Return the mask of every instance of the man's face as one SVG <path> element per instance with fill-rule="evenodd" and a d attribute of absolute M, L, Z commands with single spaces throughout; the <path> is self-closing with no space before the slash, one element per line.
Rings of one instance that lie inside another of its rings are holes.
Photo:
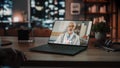
<path fill-rule="evenodd" d="M 69 33 L 72 32 L 73 32 L 75 26 L 74 23 L 70 22 L 72 23 L 69 24 L 67 29 Z"/>

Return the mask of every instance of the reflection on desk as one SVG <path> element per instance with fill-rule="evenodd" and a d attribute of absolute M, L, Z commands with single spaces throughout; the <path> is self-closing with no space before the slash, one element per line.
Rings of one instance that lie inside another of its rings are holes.
<path fill-rule="evenodd" d="M 11 40 L 13 42 L 12 46 L 6 46 L 3 48 L 7 47 L 11 47 L 19 50 L 25 53 L 26 57 L 27 57 L 28 61 L 27 61 L 22 65 L 39 65 L 43 66 L 47 65 L 52 66 L 52 65 L 57 66 L 64 66 L 62 65 L 67 66 L 86 66 L 86 64 L 89 66 L 94 66 L 95 64 L 98 65 L 117 66 L 115 65 L 120 66 L 120 52 L 108 52 L 98 48 L 95 48 L 93 44 L 94 40 L 94 39 L 91 38 L 89 44 L 88 43 L 88 48 L 87 50 L 80 53 L 74 56 L 61 55 L 57 54 L 44 53 L 38 52 L 30 52 L 29 49 L 33 47 L 39 46 L 47 43 L 48 39 L 47 37 L 35 37 L 35 42 L 31 43 L 18 43 L 17 38 L 18 37 L 3 37 L 4 39 Z"/>
<path fill-rule="evenodd" d="M 0 45 L 3 46 L 11 45 L 13 43 L 11 41 L 5 40 L 0 40 Z"/>

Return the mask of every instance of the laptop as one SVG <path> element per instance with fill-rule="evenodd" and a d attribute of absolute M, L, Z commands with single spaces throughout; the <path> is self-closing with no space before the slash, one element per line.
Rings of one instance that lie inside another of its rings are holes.
<path fill-rule="evenodd" d="M 54 23 L 52 31 L 47 44 L 43 45 L 40 45 L 36 47 L 30 49 L 30 51 L 39 52 L 51 53 L 58 54 L 70 55 L 72 56 L 77 54 L 87 49 L 89 40 L 90 33 L 91 31 L 92 21 L 71 21 L 65 20 L 63 21 L 55 21 L 55 23 Z"/>

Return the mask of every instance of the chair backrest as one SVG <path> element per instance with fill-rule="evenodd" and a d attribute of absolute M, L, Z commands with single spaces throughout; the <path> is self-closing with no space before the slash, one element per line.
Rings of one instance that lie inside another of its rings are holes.
<path fill-rule="evenodd" d="M 0 48 L 0 61 L 1 59 L 0 64 L 2 66 L 9 66 L 14 68 L 15 67 L 19 67 L 23 62 L 27 60 L 23 52 L 19 51 L 15 49 L 9 48 Z"/>

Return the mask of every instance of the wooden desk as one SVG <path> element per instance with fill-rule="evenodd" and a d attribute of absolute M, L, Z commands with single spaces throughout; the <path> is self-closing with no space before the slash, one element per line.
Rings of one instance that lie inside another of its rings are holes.
<path fill-rule="evenodd" d="M 1 40 L 1 41 L 0 45 L 3 46 L 11 45 L 13 43 L 11 41 L 5 40 Z"/>
<path fill-rule="evenodd" d="M 4 46 L 4 48 L 11 47 L 19 50 L 25 53 L 26 57 L 27 57 L 28 61 L 27 61 L 22 65 L 35 66 L 40 66 L 38 65 L 43 66 L 67 66 L 71 67 L 71 66 L 75 67 L 76 66 L 81 66 L 79 67 L 84 66 L 82 67 L 88 66 L 86 67 L 92 66 L 94 67 L 99 65 L 100 66 L 107 66 L 109 67 L 120 66 L 120 52 L 108 52 L 104 50 L 99 48 L 95 48 L 93 45 L 93 42 L 91 38 L 88 46 L 88 49 L 87 50 L 80 53 L 74 56 L 61 55 L 57 54 L 44 53 L 38 52 L 30 52 L 29 49 L 30 48 L 44 44 L 46 44 L 48 40 L 48 38 L 46 37 L 35 37 L 35 42 L 33 43 L 20 43 L 17 41 L 17 37 L 3 37 L 1 38 L 6 40 L 7 39 L 12 41 L 13 43 L 12 45 L 8 46 Z"/>

